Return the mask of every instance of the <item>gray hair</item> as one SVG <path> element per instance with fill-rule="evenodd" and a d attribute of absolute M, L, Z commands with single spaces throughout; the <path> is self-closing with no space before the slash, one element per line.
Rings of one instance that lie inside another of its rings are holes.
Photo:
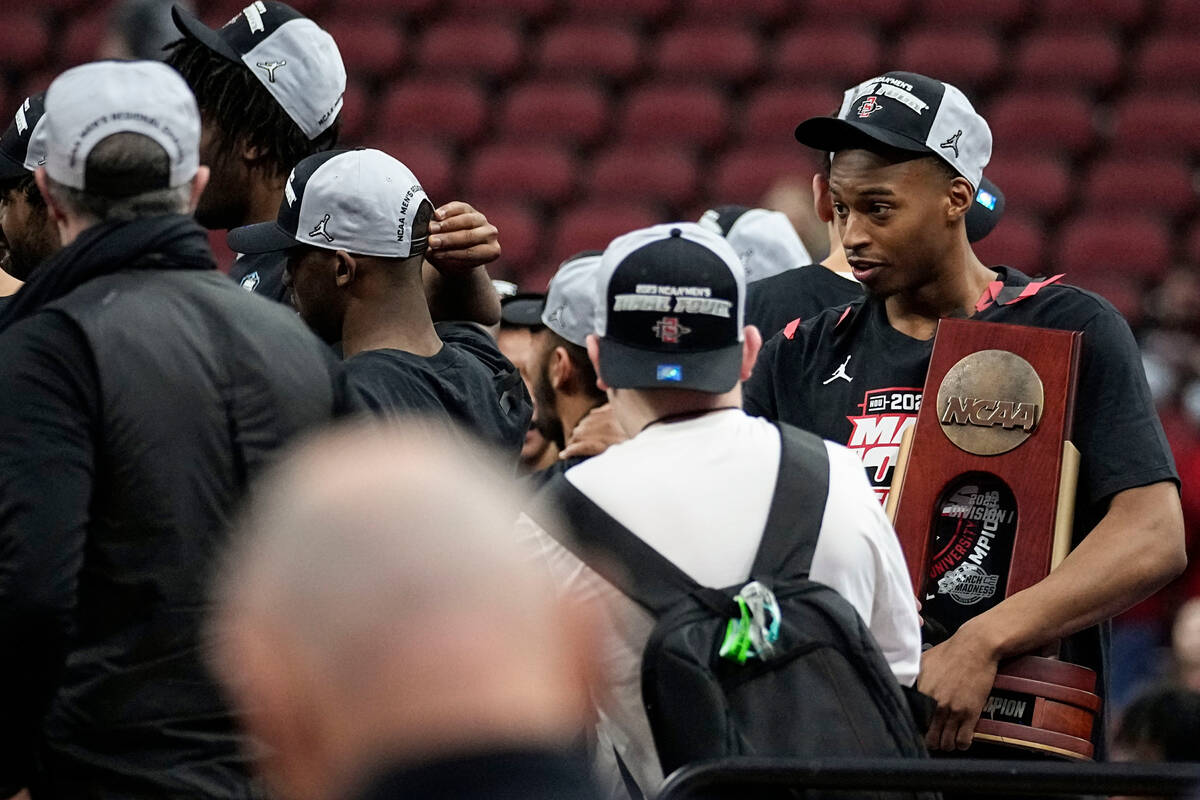
<path fill-rule="evenodd" d="M 158 143 L 143 135 L 125 132 L 111 135 L 100 142 L 89 153 L 85 167 L 85 182 L 89 188 L 78 189 L 64 185 L 47 177 L 47 187 L 55 202 L 76 215 L 96 222 L 125 221 L 148 217 L 188 213 L 192 182 L 169 188 L 170 163 L 166 152 Z"/>

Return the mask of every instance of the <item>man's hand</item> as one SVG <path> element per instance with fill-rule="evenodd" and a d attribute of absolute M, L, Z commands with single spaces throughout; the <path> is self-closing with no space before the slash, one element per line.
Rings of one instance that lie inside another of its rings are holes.
<path fill-rule="evenodd" d="M 999 659 L 967 622 L 953 637 L 923 653 L 917 688 L 936 702 L 937 707 L 925 738 L 929 750 L 967 749 L 971 744 L 974 730 L 994 683 Z"/>
<path fill-rule="evenodd" d="M 30 800 L 30 795 L 27 789 L 23 789 L 8 799 L 9 800 Z"/>
<path fill-rule="evenodd" d="M 436 209 L 429 227 L 430 234 L 425 258 L 439 271 L 451 275 L 460 275 L 496 260 L 501 254 L 497 228 L 488 222 L 485 216 L 467 203 L 455 201 Z"/>
<path fill-rule="evenodd" d="M 564 459 L 576 457 L 589 457 L 601 454 L 611 446 L 625 441 L 629 438 L 618 423 L 610 405 L 606 404 L 591 410 L 573 430 L 559 458 Z"/>

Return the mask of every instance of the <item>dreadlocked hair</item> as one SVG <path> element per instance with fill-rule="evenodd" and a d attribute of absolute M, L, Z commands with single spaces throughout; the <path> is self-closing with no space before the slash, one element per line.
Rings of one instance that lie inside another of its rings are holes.
<path fill-rule="evenodd" d="M 262 165 L 276 177 L 286 175 L 304 157 L 333 148 L 337 142 L 340 120 L 336 120 L 314 140 L 310 140 L 248 69 L 213 52 L 201 43 L 185 37 L 168 45 L 167 63 L 181 74 L 193 92 L 202 115 L 218 128 L 220 139 L 216 147 L 222 157 L 229 157 L 240 142 L 252 146 L 263 152 Z"/>

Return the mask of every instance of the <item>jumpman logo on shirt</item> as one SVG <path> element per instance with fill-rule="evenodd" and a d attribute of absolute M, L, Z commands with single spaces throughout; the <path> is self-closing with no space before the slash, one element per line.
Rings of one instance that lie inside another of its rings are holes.
<path fill-rule="evenodd" d="M 828 379 L 823 382 L 823 385 L 827 385 L 838 379 L 844 379 L 847 383 L 852 382 L 853 378 L 846 373 L 847 366 L 853 355 L 847 357 Z"/>
<path fill-rule="evenodd" d="M 326 213 L 320 221 L 308 235 L 311 237 L 321 236 L 330 242 L 334 241 L 334 237 L 327 233 L 326 227 L 330 220 L 330 214 Z"/>

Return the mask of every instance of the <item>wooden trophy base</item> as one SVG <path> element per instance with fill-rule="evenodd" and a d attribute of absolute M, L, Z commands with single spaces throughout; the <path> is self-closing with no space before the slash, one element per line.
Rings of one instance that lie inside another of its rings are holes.
<path fill-rule="evenodd" d="M 975 741 L 1036 753 L 1042 756 L 1072 760 L 1091 760 L 1094 753 L 1092 735 L 1101 706 L 1101 699 L 1094 693 L 1097 675 L 1093 670 L 1055 659 L 1038 656 L 1025 656 L 1002 664 L 995 680 L 994 687 L 974 735 Z"/>

